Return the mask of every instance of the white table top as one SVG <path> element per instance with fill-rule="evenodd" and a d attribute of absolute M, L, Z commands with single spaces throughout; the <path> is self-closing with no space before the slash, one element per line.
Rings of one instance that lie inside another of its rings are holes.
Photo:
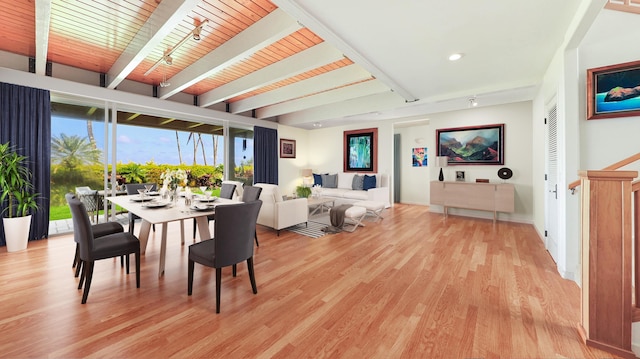
<path fill-rule="evenodd" d="M 128 195 L 126 196 L 115 196 L 107 197 L 107 199 L 130 212 L 135 214 L 144 220 L 152 224 L 156 224 L 205 216 L 214 213 L 214 209 L 207 211 L 200 211 L 191 209 L 184 204 L 185 202 L 184 198 L 180 198 L 175 205 L 171 203 L 165 207 L 153 208 L 145 206 L 148 202 L 134 201 L 135 198 L 139 198 L 139 195 Z M 238 201 L 227 199 L 219 198 L 211 204 L 218 205 L 241 203 Z M 154 203 L 166 201 L 159 197 L 154 197 Z M 204 204 L 194 199 L 191 205 L 200 204 Z"/>

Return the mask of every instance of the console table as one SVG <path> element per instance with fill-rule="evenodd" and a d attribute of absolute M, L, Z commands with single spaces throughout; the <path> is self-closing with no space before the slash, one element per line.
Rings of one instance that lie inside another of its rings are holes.
<path fill-rule="evenodd" d="M 515 190 L 513 184 L 499 183 L 484 183 L 440 181 L 432 181 L 430 184 L 430 203 L 434 205 L 440 205 L 444 207 L 444 215 L 447 216 L 449 207 L 478 210 L 491 211 L 494 213 L 493 220 L 496 221 L 497 216 L 497 212 L 505 212 L 510 213 L 514 212 L 515 202 Z"/>

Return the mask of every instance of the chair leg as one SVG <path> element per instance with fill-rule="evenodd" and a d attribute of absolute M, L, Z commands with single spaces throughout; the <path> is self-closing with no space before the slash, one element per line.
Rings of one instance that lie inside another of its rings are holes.
<path fill-rule="evenodd" d="M 253 258 L 251 257 L 247 259 L 247 263 L 249 275 L 253 292 L 255 294 L 257 294 L 257 288 L 254 273 L 253 262 Z"/>
<path fill-rule="evenodd" d="M 84 269 L 86 282 L 84 286 L 84 290 L 82 300 L 82 305 L 86 303 L 91 283 L 93 273 L 94 265 L 94 261 L 90 261 L 85 263 Z"/>
<path fill-rule="evenodd" d="M 76 266 L 75 278 L 76 276 L 77 278 L 80 274 L 82 269 L 83 263 L 83 261 L 78 258 L 78 262 Z"/>
<path fill-rule="evenodd" d="M 257 248 L 258 246 L 259 248 L 259 244 L 257 236 L 257 232 L 254 232 L 254 237 Z"/>
<path fill-rule="evenodd" d="M 190 260 L 189 259 L 188 266 L 188 294 L 189 296 L 192 295 L 193 282 L 194 266 L 194 261 Z"/>
<path fill-rule="evenodd" d="M 130 216 L 129 221 L 129 225 L 128 232 L 132 234 L 134 233 L 134 230 L 135 220 L 133 220 Z"/>
<path fill-rule="evenodd" d="M 220 301 L 221 281 L 221 277 L 222 269 L 220 268 L 216 268 L 216 313 L 220 313 Z"/>
<path fill-rule="evenodd" d="M 79 260 L 79 245 L 77 242 L 76 246 L 74 260 L 72 266 L 72 268 L 75 268 Z"/>
<path fill-rule="evenodd" d="M 124 268 L 124 255 L 122 256 L 120 256 L 121 269 L 123 266 Z"/>
<path fill-rule="evenodd" d="M 135 254 L 136 266 L 136 284 L 137 288 L 140 288 L 140 251 L 137 251 Z M 129 255 L 127 255 L 127 258 L 129 258 Z"/>
<path fill-rule="evenodd" d="M 152 229 L 154 233 L 156 230 L 155 224 L 152 224 Z"/>
<path fill-rule="evenodd" d="M 236 277 L 237 271 L 237 264 L 233 264 L 232 267 L 232 273 L 233 277 Z"/>
<path fill-rule="evenodd" d="M 125 259 L 126 265 L 126 274 L 129 274 L 130 270 L 129 271 L 130 265 L 130 261 L 128 253 L 126 256 L 125 254 L 126 260 Z"/>
<path fill-rule="evenodd" d="M 197 222 L 195 218 L 193 220 L 193 238 L 195 241 L 196 237 L 197 223 Z"/>

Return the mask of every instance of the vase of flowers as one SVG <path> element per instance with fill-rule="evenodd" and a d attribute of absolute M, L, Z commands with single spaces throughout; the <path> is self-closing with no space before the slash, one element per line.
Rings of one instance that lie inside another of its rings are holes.
<path fill-rule="evenodd" d="M 160 178 L 163 182 L 163 191 L 168 194 L 171 199 L 171 201 L 175 203 L 177 201 L 179 194 L 179 188 L 182 186 L 187 184 L 187 172 L 181 169 L 174 170 L 168 169 L 163 173 L 161 174 Z"/>

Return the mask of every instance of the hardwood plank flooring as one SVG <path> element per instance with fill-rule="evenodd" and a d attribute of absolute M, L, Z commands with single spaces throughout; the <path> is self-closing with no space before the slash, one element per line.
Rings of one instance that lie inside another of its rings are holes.
<path fill-rule="evenodd" d="M 88 303 L 83 305 L 71 265 L 75 246 L 71 234 L 29 243 L 27 251 L 8 253 L 0 247 L 0 357 L 8 358 L 454 358 L 611 358 L 610 354 L 589 348 L 581 341 L 576 327 L 579 320 L 579 288 L 575 283 L 561 278 L 532 225 L 451 216 L 429 213 L 425 206 L 398 205 L 384 211 L 384 221 L 367 224 L 353 233 L 342 233 L 313 239 L 290 232 L 258 228 L 260 246 L 254 253 L 258 295 L 253 295 L 244 263 L 238 267 L 238 277 L 232 277 L 230 268 L 223 271 L 221 313 L 215 314 L 215 270 L 196 265 L 193 296 L 187 296 L 187 245 L 181 247 L 178 224 L 170 224 L 165 276 L 157 278 L 161 230 L 151 234 L 146 254 L 141 261 L 141 289 L 135 287 L 135 274 L 126 275 L 117 260 L 97 261 Z"/>

